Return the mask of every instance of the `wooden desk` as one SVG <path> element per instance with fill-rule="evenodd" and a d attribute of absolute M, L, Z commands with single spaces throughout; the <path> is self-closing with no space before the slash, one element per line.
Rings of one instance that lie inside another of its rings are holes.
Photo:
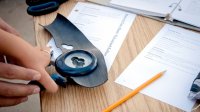
<path fill-rule="evenodd" d="M 115 60 L 109 73 L 109 80 L 103 85 L 99 87 L 93 88 L 86 88 L 75 85 L 69 85 L 65 88 L 60 88 L 56 94 L 52 94 L 44 92 L 41 95 L 41 100 L 42 112 L 101 112 L 102 110 L 128 93 L 132 91 L 131 90 L 118 84 L 114 82 L 115 80 L 120 74 L 128 65 L 140 52 L 165 24 L 145 17 L 138 16 L 132 25 L 132 26 Z M 120 106 L 113 110 L 113 112 L 176 112 L 183 111 L 179 109 L 139 93 L 135 96 Z M 45 31 L 39 24 L 46 25 L 51 23 L 56 17 L 56 13 L 60 13 L 67 17 L 73 7 L 77 3 L 73 0 L 71 0 L 61 5 L 58 11 L 50 14 L 38 17 L 34 17 L 35 26 L 36 40 L 37 45 L 41 46 L 45 46 L 50 38 L 50 34 Z M 54 71 L 54 67 L 48 69 L 50 73 Z"/>

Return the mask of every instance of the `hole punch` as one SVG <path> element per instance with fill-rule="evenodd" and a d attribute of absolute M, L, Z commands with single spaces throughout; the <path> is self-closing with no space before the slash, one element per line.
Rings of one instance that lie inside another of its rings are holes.
<path fill-rule="evenodd" d="M 66 76 L 79 76 L 86 75 L 96 69 L 97 65 L 97 60 L 96 56 L 91 53 L 87 51 L 81 50 L 75 50 L 71 51 L 65 54 L 59 56 L 56 61 L 55 65 L 56 69 L 61 75 Z"/>
<path fill-rule="evenodd" d="M 76 57 L 72 57 L 71 59 L 73 64 L 78 68 L 83 67 L 84 63 L 85 64 L 84 60 L 85 61 L 84 59 Z"/>
<path fill-rule="evenodd" d="M 108 80 L 108 76 L 107 69 L 104 57 L 100 50 L 95 47 L 78 28 L 62 15 L 61 14 L 57 14 L 57 16 L 55 20 L 50 24 L 49 25 L 43 26 L 46 30 L 50 32 L 55 42 L 55 46 L 52 46 L 57 48 L 57 51 L 59 48 L 59 53 L 54 52 L 51 57 L 57 57 L 55 58 L 51 58 L 52 63 L 55 67 L 56 71 L 67 81 L 61 80 L 62 83 L 58 82 L 56 77 L 52 77 L 52 78 L 57 84 L 62 86 L 66 84 L 65 83 L 69 82 L 74 82 L 84 87 L 94 87 L 99 86 L 106 82 Z"/>

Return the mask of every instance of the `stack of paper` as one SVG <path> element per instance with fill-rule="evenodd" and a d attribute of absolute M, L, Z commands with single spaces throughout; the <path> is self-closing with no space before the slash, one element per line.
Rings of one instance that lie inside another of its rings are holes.
<path fill-rule="evenodd" d="M 158 33 L 146 47 L 119 77 L 116 82 L 132 89 L 134 89 L 152 77 L 156 74 L 164 70 L 168 70 L 162 77 L 146 88 L 140 92 L 149 96 L 167 103 L 173 106 L 177 107 L 186 111 L 191 111 L 192 108 L 195 102 L 189 99 L 188 96 L 193 81 L 199 72 L 200 70 L 200 60 L 199 62 L 200 54 L 200 34 L 181 28 L 169 25 L 165 25 L 162 30 Z"/>

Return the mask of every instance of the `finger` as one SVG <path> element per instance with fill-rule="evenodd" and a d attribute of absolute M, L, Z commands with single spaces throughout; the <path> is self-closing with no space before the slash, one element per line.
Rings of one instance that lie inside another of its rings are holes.
<path fill-rule="evenodd" d="M 30 80 L 39 80 L 41 76 L 40 73 L 34 70 L 26 68 L 11 64 L 7 64 L 0 62 L 0 77 L 6 78 L 9 79 L 15 79 Z"/>
<path fill-rule="evenodd" d="M 50 47 L 43 47 L 39 49 L 42 53 L 46 53 L 46 54 L 50 55 Z"/>
<path fill-rule="evenodd" d="M 50 76 L 46 71 L 45 69 L 41 69 L 40 72 L 41 73 L 42 73 L 41 79 L 39 81 L 46 89 L 48 92 L 55 93 L 58 89 L 58 87 L 56 83 L 52 80 Z"/>
<path fill-rule="evenodd" d="M 38 48 L 40 47 L 35 47 L 39 53 L 41 57 L 39 58 L 42 59 L 43 62 L 41 64 L 46 67 L 48 64 L 49 66 L 50 60 L 50 54 L 51 56 L 50 51 L 50 47 L 46 47 Z"/>
<path fill-rule="evenodd" d="M 0 107 L 9 106 L 13 106 L 26 101 L 28 100 L 28 97 L 20 97 L 14 98 L 4 97 L 0 96 Z"/>
<path fill-rule="evenodd" d="M 43 55 L 50 57 L 50 50 L 48 50 L 42 49 L 41 52 Z"/>
<path fill-rule="evenodd" d="M 49 58 L 50 60 L 50 54 L 51 56 L 50 51 L 50 47 L 44 47 L 40 49 L 40 51 L 43 55 L 44 56 Z"/>
<path fill-rule="evenodd" d="M 40 92 L 40 88 L 38 86 L 34 85 L 29 85 L 21 84 L 13 83 L 2 81 L 0 81 L 1 88 L 0 89 L 0 96 L 11 97 L 17 97 L 26 96 L 39 93 Z"/>
<path fill-rule="evenodd" d="M 50 51 L 50 47 L 48 46 L 49 47 L 46 46 L 41 48 L 39 49 L 41 49 Z"/>

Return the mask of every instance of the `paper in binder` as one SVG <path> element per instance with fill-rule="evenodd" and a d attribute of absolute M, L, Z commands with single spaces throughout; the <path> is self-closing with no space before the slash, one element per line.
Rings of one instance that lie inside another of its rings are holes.
<path fill-rule="evenodd" d="M 166 23 L 191 29 L 198 31 L 200 31 L 200 0 L 89 0 L 87 1 L 98 3 L 112 7 L 120 9 L 140 15 L 155 19 Z"/>

